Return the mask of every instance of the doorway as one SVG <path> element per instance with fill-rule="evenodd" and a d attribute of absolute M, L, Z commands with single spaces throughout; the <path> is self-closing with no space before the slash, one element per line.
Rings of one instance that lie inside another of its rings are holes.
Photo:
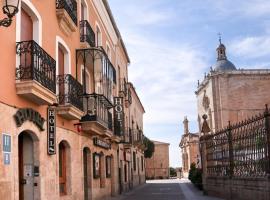
<path fill-rule="evenodd" d="M 35 188 L 33 188 L 38 186 L 37 181 L 35 181 L 35 177 L 33 176 L 39 176 L 39 170 L 37 166 L 35 167 L 34 149 L 35 147 L 34 141 L 31 135 L 27 132 L 22 132 L 19 136 L 18 141 L 18 145 L 19 169 L 19 200 L 33 200 L 35 195 L 36 196 L 39 194 L 35 194 Z"/>
<path fill-rule="evenodd" d="M 85 147 L 83 150 L 83 166 L 84 190 L 84 200 L 90 200 L 92 195 L 91 194 L 91 163 L 90 165 L 91 159 L 91 154 L 89 148 Z"/>

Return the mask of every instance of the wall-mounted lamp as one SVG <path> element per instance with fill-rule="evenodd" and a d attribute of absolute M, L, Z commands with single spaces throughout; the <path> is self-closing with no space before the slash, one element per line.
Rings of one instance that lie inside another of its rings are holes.
<path fill-rule="evenodd" d="M 3 2 L 3 9 L 2 7 L 3 12 L 7 17 L 1 20 L 0 21 L 0 26 L 8 27 L 10 26 L 12 22 L 12 18 L 18 13 L 19 0 L 2 0 Z"/>

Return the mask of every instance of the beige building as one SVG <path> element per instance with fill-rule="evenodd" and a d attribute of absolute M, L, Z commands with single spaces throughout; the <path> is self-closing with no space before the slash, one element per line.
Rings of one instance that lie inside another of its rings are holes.
<path fill-rule="evenodd" d="M 116 24 L 109 6 L 107 0 L 50 0 L 46 1 L 32 0 L 21 0 L 19 5 L 18 12 L 9 28 L 0 27 L 0 114 L 1 118 L 0 125 L 0 199 L 11 200 L 67 199 L 90 200 L 106 199 L 128 189 L 124 183 L 133 180 L 131 176 L 132 158 L 132 151 L 137 152 L 136 156 L 144 162 L 142 148 L 143 130 L 142 115 L 144 111 L 142 105 L 137 103 L 139 97 L 135 95 L 136 102 L 131 103 L 130 98 L 135 92 L 128 82 L 128 67 L 130 60 L 119 30 Z M 138 144 L 131 143 L 130 150 L 126 149 L 124 139 L 126 131 L 131 126 L 131 138 L 135 137 Z M 131 124 L 132 120 L 138 124 L 140 135 Z M 134 109 L 138 113 L 131 118 L 131 114 Z M 6 17 L 0 11 L 0 19 Z M 144 183 L 143 178 L 142 180 L 133 185 Z M 143 168 L 140 173 L 143 177 Z M 123 88 L 127 88 L 123 94 Z"/>
<path fill-rule="evenodd" d="M 243 120 L 256 114 L 263 112 L 265 107 L 263 106 L 267 103 L 270 104 L 270 94 L 268 91 L 268 86 L 270 83 L 270 71 L 266 69 L 237 69 L 227 58 L 225 45 L 220 42 L 220 43 L 217 49 L 217 61 L 201 83 L 199 83 L 196 91 L 198 111 L 198 123 L 201 132 L 202 123 L 203 121 L 202 116 L 207 114 L 207 122 L 212 132 L 214 132 L 227 126 L 228 126 L 228 121 L 235 123 Z"/>
<path fill-rule="evenodd" d="M 154 143 L 155 149 L 155 150 L 151 158 L 146 158 L 145 163 L 146 161 L 146 167 L 145 165 L 146 173 L 146 177 L 149 179 L 165 179 L 169 178 L 169 153 L 169 143 L 167 143 L 156 141 L 151 141 Z"/>
<path fill-rule="evenodd" d="M 179 146 L 181 148 L 182 160 L 182 174 L 184 177 L 188 177 L 188 175 L 190 167 L 191 164 L 194 163 L 196 164 L 196 167 L 200 167 L 200 162 L 199 143 L 199 134 L 197 133 L 190 133 L 189 130 L 188 121 L 187 117 L 185 117 L 183 122 L 184 126 L 184 133 L 182 136 Z"/>

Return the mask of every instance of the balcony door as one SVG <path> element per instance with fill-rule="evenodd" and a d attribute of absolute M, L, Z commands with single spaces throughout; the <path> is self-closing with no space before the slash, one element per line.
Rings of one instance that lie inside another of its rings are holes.
<path fill-rule="evenodd" d="M 59 44 L 58 49 L 58 74 L 61 78 L 60 79 L 64 78 L 65 68 L 64 70 L 65 66 L 65 54 L 63 50 L 60 46 Z M 65 94 L 65 86 L 64 88 L 65 84 L 64 85 L 65 81 L 60 82 L 63 84 L 59 84 L 59 95 L 61 96 Z"/>
<path fill-rule="evenodd" d="M 21 41 L 26 41 L 33 40 L 33 22 L 30 15 L 23 9 L 21 11 Z"/>
<path fill-rule="evenodd" d="M 20 40 L 23 41 L 29 41 L 33 40 L 33 22 L 30 15 L 23 9 L 21 11 L 21 34 L 20 32 L 21 37 Z M 31 74 L 32 70 L 31 71 L 32 63 L 32 56 L 31 45 L 30 48 L 27 48 L 27 51 L 25 51 L 23 56 L 20 56 L 20 66 L 22 74 L 22 79 L 27 79 L 32 78 L 33 75 Z"/>

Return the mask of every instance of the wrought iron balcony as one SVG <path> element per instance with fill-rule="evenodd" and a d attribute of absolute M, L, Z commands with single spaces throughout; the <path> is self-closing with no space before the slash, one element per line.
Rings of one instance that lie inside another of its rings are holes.
<path fill-rule="evenodd" d="M 99 134 L 104 133 L 101 131 L 105 131 L 108 129 L 112 128 L 111 123 L 110 125 L 112 117 L 108 116 L 108 112 L 111 107 L 112 109 L 112 104 L 107 100 L 105 96 L 93 93 L 94 94 L 84 94 L 83 96 L 84 106 L 84 110 L 87 114 L 83 116 L 80 121 L 82 125 L 82 130 L 88 132 L 96 132 L 94 133 Z"/>
<path fill-rule="evenodd" d="M 83 115 L 83 101 L 82 99 L 83 89 L 81 84 L 69 74 L 65 74 L 67 75 L 58 75 L 57 78 L 58 88 L 59 92 L 58 97 L 58 101 L 59 105 L 57 109 L 58 110 L 58 114 L 67 119 L 73 120 L 76 119 L 80 119 Z"/>
<path fill-rule="evenodd" d="M 127 82 L 125 78 L 121 78 L 123 79 L 120 79 L 119 90 L 120 94 L 123 94 L 125 98 L 126 94 L 127 96 L 128 91 L 128 87 Z"/>
<path fill-rule="evenodd" d="M 132 145 L 133 143 L 133 139 L 132 130 L 130 128 L 126 128 L 125 131 L 122 142 L 123 143 L 127 145 Z"/>
<path fill-rule="evenodd" d="M 76 26 L 77 24 L 77 4 L 76 0 L 56 0 L 56 9 L 64 9 L 67 13 L 74 23 Z"/>
<path fill-rule="evenodd" d="M 59 91 L 58 100 L 60 105 L 63 105 L 70 104 L 83 111 L 83 102 L 81 97 L 83 93 L 83 88 L 81 84 L 71 75 L 70 74 L 67 74 L 63 75 L 58 75 L 57 80 L 58 85 L 59 87 Z"/>
<path fill-rule="evenodd" d="M 144 136 L 142 131 L 138 129 L 134 129 L 133 131 L 132 129 L 133 141 L 134 145 L 142 145 L 143 143 Z"/>
<path fill-rule="evenodd" d="M 102 47 L 92 47 L 90 48 L 84 49 L 80 49 L 76 50 L 76 68 L 78 72 L 79 65 L 83 65 L 85 70 L 86 69 L 87 69 L 94 72 L 93 81 L 94 89 L 92 92 L 103 96 L 111 103 L 113 103 L 113 86 L 115 81 L 116 83 L 116 72 L 112 64 L 111 63 Z"/>
<path fill-rule="evenodd" d="M 80 22 L 80 42 L 87 42 L 91 47 L 95 47 L 95 34 L 88 21 L 87 20 L 83 20 L 81 21 Z"/>
<path fill-rule="evenodd" d="M 19 57 L 19 65 L 16 71 L 16 80 L 17 94 L 24 96 L 32 100 L 36 103 L 41 104 L 47 103 L 51 104 L 55 102 L 56 96 L 55 97 L 56 89 L 56 61 L 43 49 L 34 41 L 27 41 L 17 42 L 16 48 L 16 52 Z"/>

